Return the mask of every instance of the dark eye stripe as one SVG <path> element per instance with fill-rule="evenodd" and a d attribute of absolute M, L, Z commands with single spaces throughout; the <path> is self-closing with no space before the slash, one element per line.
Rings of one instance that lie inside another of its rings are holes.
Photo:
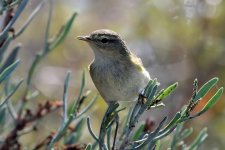
<path fill-rule="evenodd" d="M 118 40 L 114 39 L 103 38 L 98 40 L 99 41 L 102 43 L 113 43 L 117 41 Z"/>
<path fill-rule="evenodd" d="M 110 41 L 108 40 L 110 39 L 105 38 L 101 39 L 101 41 L 102 43 L 106 43 Z"/>

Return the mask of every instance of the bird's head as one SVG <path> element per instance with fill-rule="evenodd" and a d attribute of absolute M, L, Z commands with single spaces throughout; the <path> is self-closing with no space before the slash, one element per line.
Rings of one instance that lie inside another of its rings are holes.
<path fill-rule="evenodd" d="M 93 50 L 95 54 L 95 56 L 98 55 L 103 55 L 103 57 L 108 56 L 112 57 L 119 56 L 125 56 L 129 54 L 129 52 L 125 44 L 125 43 L 117 33 L 113 31 L 106 29 L 102 29 L 94 31 L 89 35 L 85 36 L 78 36 L 77 38 L 80 40 L 82 40 L 88 43 Z"/>

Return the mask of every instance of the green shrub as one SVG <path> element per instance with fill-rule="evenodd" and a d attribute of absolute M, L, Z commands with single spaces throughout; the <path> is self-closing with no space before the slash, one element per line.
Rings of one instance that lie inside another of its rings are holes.
<path fill-rule="evenodd" d="M 123 125 L 119 125 L 120 118 L 119 113 L 123 109 L 118 109 L 119 105 L 117 101 L 109 106 L 103 118 L 98 136 L 96 136 L 91 127 L 90 118 L 84 115 L 95 103 L 97 96 L 94 96 L 88 105 L 82 109 L 81 108 L 85 99 L 89 96 L 89 93 L 84 94 L 85 80 L 85 72 L 82 77 L 80 91 L 76 99 L 68 107 L 68 88 L 70 77 L 70 72 L 68 72 L 65 81 L 62 102 L 54 101 L 48 101 L 44 104 L 40 105 L 36 111 L 34 112 L 26 108 L 27 102 L 31 103 L 30 99 L 32 99 L 38 95 L 30 89 L 30 85 L 37 66 L 42 59 L 63 42 L 70 30 L 77 14 L 72 14 L 70 19 L 64 24 L 54 38 L 50 38 L 49 34 L 52 12 L 52 6 L 50 0 L 49 14 L 45 37 L 45 42 L 42 49 L 36 55 L 27 74 L 24 96 L 16 98 L 20 101 L 19 110 L 15 108 L 10 99 L 24 81 L 22 80 L 15 84 L 11 83 L 10 77 L 21 62 L 17 57 L 21 44 L 17 44 L 11 51 L 7 57 L 5 52 L 9 50 L 9 44 L 24 32 L 32 20 L 45 3 L 42 0 L 27 19 L 22 27 L 16 33 L 13 26 L 20 16 L 27 4 L 28 0 L 3 0 L 1 3 L 1 16 L 5 11 L 3 28 L 0 34 L 0 84 L 4 87 L 1 92 L 0 115 L 0 131 L 2 136 L 1 138 L 0 149 L 22 149 L 24 146 L 19 142 L 19 138 L 24 135 L 20 132 L 26 133 L 29 126 L 31 131 L 36 130 L 35 125 L 30 124 L 43 117 L 55 110 L 62 107 L 63 113 L 63 118 L 59 127 L 58 131 L 49 135 L 39 143 L 33 143 L 33 149 L 39 149 L 45 147 L 49 149 L 56 147 L 56 143 L 60 143 L 67 149 L 87 149 L 87 150 L 99 148 L 104 150 L 111 149 L 131 150 L 140 149 L 161 149 L 162 145 L 160 141 L 167 140 L 164 138 L 172 133 L 172 138 L 168 147 L 171 149 L 181 148 L 187 150 L 197 149 L 207 137 L 207 128 L 202 129 L 194 141 L 189 145 L 184 145 L 184 139 L 192 133 L 192 128 L 182 130 L 184 123 L 203 114 L 211 108 L 219 99 L 223 92 L 223 87 L 219 88 L 217 91 L 200 111 L 193 114 L 192 112 L 199 102 L 208 92 L 212 88 L 216 85 L 219 79 L 215 77 L 208 81 L 199 90 L 197 78 L 194 80 L 192 97 L 188 104 L 186 105 L 170 120 L 166 117 L 158 124 L 153 131 L 151 124 L 147 124 L 139 123 L 140 117 L 145 111 L 159 107 L 166 107 L 163 103 L 164 99 L 174 92 L 178 85 L 178 83 L 173 84 L 167 88 L 159 91 L 156 79 L 150 81 L 145 89 L 144 93 L 140 95 L 135 105 L 129 110 L 127 119 Z M 90 133 L 94 140 L 92 144 L 79 144 L 79 140 L 83 132 L 85 124 L 85 120 L 87 120 L 87 126 Z M 73 130 L 68 130 L 70 125 L 79 118 L 79 120 Z M 14 120 L 9 123 L 8 119 Z M 4 63 L 2 58 L 5 58 Z"/>

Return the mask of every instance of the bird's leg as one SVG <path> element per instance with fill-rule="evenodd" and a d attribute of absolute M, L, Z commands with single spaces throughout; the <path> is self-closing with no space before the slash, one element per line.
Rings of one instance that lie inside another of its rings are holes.
<path fill-rule="evenodd" d="M 145 104 L 147 100 L 146 98 L 147 98 L 144 94 L 144 90 L 142 90 L 139 94 L 138 98 L 138 102 L 142 104 Z"/>

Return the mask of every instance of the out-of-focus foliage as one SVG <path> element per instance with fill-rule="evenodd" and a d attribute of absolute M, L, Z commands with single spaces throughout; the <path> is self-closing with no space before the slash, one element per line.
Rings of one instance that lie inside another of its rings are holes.
<path fill-rule="evenodd" d="M 86 68 L 93 57 L 93 54 L 89 47 L 76 40 L 76 36 L 87 34 L 94 30 L 102 28 L 108 28 L 120 33 L 128 45 L 130 49 L 140 57 L 153 78 L 157 77 L 163 89 L 178 80 L 179 88 L 164 102 L 167 107 L 152 109 L 144 114 L 140 120 L 149 120 L 153 119 L 155 124 L 158 124 L 166 114 L 170 120 L 183 105 L 188 103 L 191 91 L 190 84 L 194 78 L 198 79 L 199 85 L 216 75 L 220 80 L 218 87 L 225 85 L 225 63 L 224 59 L 225 55 L 224 43 L 225 31 L 224 27 L 225 21 L 225 2 L 221 0 L 171 0 L 165 1 L 161 0 L 125 1 L 115 0 L 111 1 L 97 0 L 80 0 L 54 1 L 53 5 L 49 5 L 50 0 L 46 0 L 44 4 L 40 1 L 30 0 L 2 0 L 0 3 L 0 10 L 1 16 L 0 20 L 1 30 L 0 45 L 1 79 L 5 79 L 1 84 L 1 99 L 0 122 L 1 122 L 0 131 L 7 133 L 10 132 L 9 124 L 13 122 L 21 115 L 22 117 L 30 115 L 30 111 L 34 114 L 38 114 L 39 109 L 44 111 L 51 106 L 49 110 L 54 110 L 62 107 L 61 100 L 63 96 L 62 90 L 64 85 L 65 72 L 71 69 L 70 86 L 67 92 L 68 100 L 75 100 L 70 96 L 79 95 L 80 81 L 83 68 Z M 207 127 L 208 136 L 201 148 L 206 149 L 221 148 L 225 147 L 224 143 L 225 133 L 224 127 L 225 123 L 225 95 L 222 93 L 222 100 L 205 114 L 185 124 L 185 128 L 188 126 L 195 126 L 194 130 L 192 135 L 185 139 L 185 143 L 190 144 L 203 127 Z M 52 138 L 50 132 L 62 129 L 62 124 L 59 129 L 61 115 L 60 111 L 56 111 L 37 122 L 36 126 L 18 134 L 24 135 L 19 138 L 21 143 L 29 148 L 33 148 L 32 141 L 37 141 L 42 144 Z M 100 99 L 97 104 L 88 112 L 91 117 L 94 132 L 98 131 L 106 104 Z M 73 140 L 82 142 L 91 141 L 90 136 L 85 127 L 82 134 L 77 135 L 76 131 L 82 129 L 75 126 L 85 121 L 77 120 L 71 123 L 73 135 L 67 139 L 67 143 L 71 144 Z M 201 111 L 203 107 L 211 103 L 206 103 L 215 93 L 217 89 L 214 88 L 207 93 L 198 104 L 193 111 L 197 112 Z M 66 38 L 60 42 L 67 30 L 63 24 L 73 22 L 75 10 L 79 14 L 74 22 L 71 26 Z M 86 88 L 96 90 L 89 76 L 86 77 Z M 30 68 L 35 59 L 38 64 L 32 72 Z M 27 80 L 29 69 L 32 73 L 32 80 Z M 57 103 L 45 102 L 54 99 L 58 100 Z M 19 106 L 27 99 L 29 99 L 26 105 Z M 37 128 L 39 132 L 26 132 Z M 26 86 L 21 79 L 24 79 L 29 86 Z M 84 105 L 90 104 L 88 100 L 85 100 Z M 120 117 L 126 116 L 123 110 Z M 46 49 L 54 49 L 54 51 L 43 51 Z M 72 108 L 69 107 L 68 118 Z M 2 127 L 3 124 L 9 128 Z M 95 98 L 91 94 L 90 98 Z M 163 145 L 163 140 L 159 142 Z M 41 61 L 38 60 L 41 55 Z M 48 10 L 52 11 L 51 15 Z M 160 95 L 159 99 L 164 96 Z M 47 22 L 51 19 L 51 23 Z M 73 101 L 67 103 L 75 103 Z M 61 43 L 60 45 L 54 43 Z"/>
<path fill-rule="evenodd" d="M 33 101 L 30 101 L 35 98 L 40 94 L 36 91 L 34 93 L 30 85 L 34 73 L 37 66 L 43 58 L 63 42 L 68 34 L 73 24 L 76 14 L 77 13 L 73 13 L 71 18 L 62 26 L 57 35 L 50 41 L 49 35 L 50 29 L 50 23 L 52 23 L 52 1 L 49 1 L 49 12 L 44 43 L 43 50 L 39 51 L 31 64 L 30 68 L 27 72 L 27 82 L 24 94 L 16 99 L 16 104 L 13 104 L 10 99 L 20 86 L 23 81 L 19 81 L 17 84 L 13 84 L 10 77 L 17 67 L 20 61 L 15 59 L 17 59 L 18 51 L 22 46 L 22 44 L 17 45 L 7 57 L 1 65 L 0 70 L 0 83 L 3 87 L 0 106 L 1 126 L 1 140 L 0 149 L 4 150 L 9 149 L 23 149 L 26 147 L 22 139 L 23 135 L 36 131 L 41 132 L 36 122 L 53 111 L 63 107 L 63 120 L 59 129 L 58 133 L 51 133 L 46 137 L 42 137 L 42 141 L 32 142 L 29 147 L 35 149 L 39 149 L 45 147 L 52 149 L 53 144 L 60 140 L 64 136 L 68 133 L 68 129 L 70 128 L 68 139 L 64 138 L 66 142 L 63 146 L 68 148 L 75 145 L 72 144 L 80 139 L 81 135 L 82 123 L 78 123 L 78 127 L 74 128 L 70 127 L 73 122 L 79 118 L 83 120 L 82 115 L 93 105 L 97 98 L 96 95 L 87 107 L 81 109 L 82 104 L 88 95 L 83 95 L 83 89 L 85 82 L 84 74 L 83 77 L 81 90 L 76 101 L 73 102 L 71 111 L 68 113 L 69 117 L 67 117 L 67 101 L 68 86 L 70 77 L 70 73 L 67 73 L 67 75 L 64 86 L 63 99 L 62 101 L 51 101 L 47 100 L 43 105 L 43 102 L 38 104 L 38 108 L 34 111 L 31 107 L 26 106 Z M 10 50 L 9 46 L 15 38 L 21 35 L 29 25 L 29 24 L 42 7 L 44 2 L 40 1 L 36 8 L 30 15 L 18 32 L 15 32 L 13 25 L 17 21 L 27 5 L 28 0 L 23 0 L 21 1 L 5 1 L 2 5 L 2 10 L 5 15 L 2 15 L 4 23 L 0 34 L 1 62 L 4 56 L 8 54 L 5 52 Z M 11 31 L 13 35 L 9 35 Z M 74 131 L 76 135 L 74 138 Z"/>

